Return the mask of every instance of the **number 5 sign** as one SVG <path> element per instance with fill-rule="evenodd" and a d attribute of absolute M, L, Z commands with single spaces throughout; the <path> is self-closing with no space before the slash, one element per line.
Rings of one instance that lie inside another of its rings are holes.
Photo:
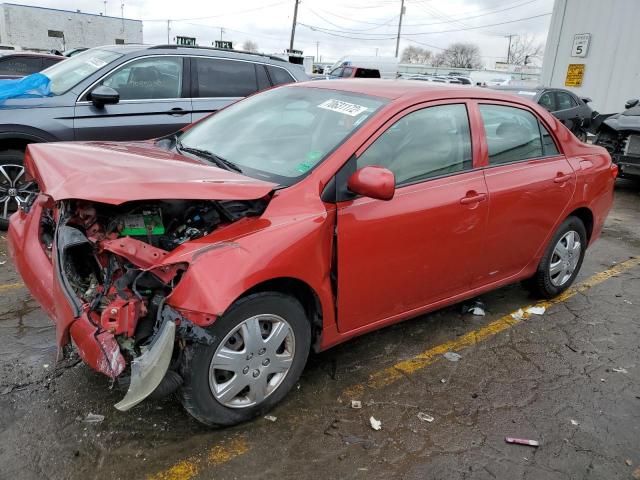
<path fill-rule="evenodd" d="M 574 57 L 586 57 L 590 41 L 590 33 L 585 33 L 583 34 L 575 34 L 574 37 L 571 56 Z"/>

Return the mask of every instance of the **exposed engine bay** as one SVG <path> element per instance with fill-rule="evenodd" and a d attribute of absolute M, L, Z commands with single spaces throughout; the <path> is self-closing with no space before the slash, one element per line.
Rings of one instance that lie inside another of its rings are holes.
<path fill-rule="evenodd" d="M 60 201 L 57 209 L 45 210 L 41 222 L 41 242 L 52 257 L 62 287 L 76 317 L 86 316 L 97 332 L 108 332 L 113 336 L 126 363 L 130 364 L 150 350 L 157 338 L 163 336 L 167 342 L 172 365 L 177 366 L 180 361 L 180 349 L 174 348 L 174 337 L 167 334 L 162 324 L 169 322 L 175 330 L 175 338 L 179 342 L 211 342 L 210 338 L 204 329 L 193 323 L 179 312 L 165 305 L 165 299 L 177 284 L 188 267 L 187 263 L 161 265 L 164 256 L 186 242 L 209 235 L 215 230 L 249 216 L 260 216 L 266 207 L 267 199 L 236 201 L 199 201 L 173 200 L 129 202 L 118 206 L 80 200 Z M 159 379 L 154 387 L 169 393 L 180 385 L 179 370 L 175 368 Z M 136 373 L 133 369 L 131 373 L 132 382 Z M 109 375 L 115 378 L 122 371 Z"/>

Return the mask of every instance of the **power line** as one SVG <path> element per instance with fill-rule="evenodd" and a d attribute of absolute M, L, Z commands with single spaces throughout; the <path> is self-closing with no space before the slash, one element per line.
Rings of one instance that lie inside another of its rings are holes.
<path fill-rule="evenodd" d="M 399 17 L 397 15 L 391 18 L 382 24 L 377 24 L 373 27 L 364 29 L 350 29 L 334 23 L 327 19 L 322 16 L 310 8 L 309 10 L 311 13 L 325 22 L 333 26 L 341 29 L 347 31 L 355 33 L 369 31 L 385 26 L 387 26 L 393 21 Z"/>
<path fill-rule="evenodd" d="M 343 35 L 329 31 L 320 27 L 314 26 L 309 25 L 304 23 L 298 22 L 298 25 L 305 27 L 313 31 L 327 35 L 343 38 L 345 38 L 362 41 L 372 41 L 391 40 L 395 40 L 397 36 L 383 37 L 369 38 L 359 37 L 355 37 L 347 35 Z M 343 33 L 349 33 L 348 31 Z"/>
<path fill-rule="evenodd" d="M 457 32 L 462 31 L 473 30 L 498 26 L 515 23 L 551 15 L 553 13 L 549 12 L 549 13 L 540 14 L 536 15 L 513 20 L 477 26 L 454 29 L 434 31 L 404 33 L 402 37 L 411 36 L 416 36 L 432 34 L 437 34 Z M 344 33 L 350 33 L 355 34 L 355 33 L 315 26 L 305 24 L 305 26 L 314 30 L 320 31 L 323 33 L 331 32 Z M 370 33 L 366 35 L 372 36 L 376 35 L 380 36 L 389 34 L 377 33 Z M 361 37 L 353 37 L 357 39 Z"/>

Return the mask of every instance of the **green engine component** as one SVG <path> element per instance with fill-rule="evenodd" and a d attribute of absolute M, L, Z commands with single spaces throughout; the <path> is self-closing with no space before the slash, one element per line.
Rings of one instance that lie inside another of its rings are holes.
<path fill-rule="evenodd" d="M 165 229 L 162 220 L 161 208 L 145 208 L 140 214 L 129 214 L 123 217 L 123 228 L 120 233 L 121 236 L 134 236 L 157 235 L 161 235 L 165 233 Z"/>

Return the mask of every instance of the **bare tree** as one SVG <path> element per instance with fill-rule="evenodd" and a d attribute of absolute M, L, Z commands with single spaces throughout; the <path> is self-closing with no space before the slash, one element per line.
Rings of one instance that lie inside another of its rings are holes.
<path fill-rule="evenodd" d="M 510 51 L 510 58 L 509 63 L 513 65 L 525 65 L 531 63 L 534 57 L 541 58 L 544 50 L 544 44 L 536 41 L 534 36 L 530 35 L 522 35 L 517 37 L 512 41 Z"/>
<path fill-rule="evenodd" d="M 245 40 L 245 41 L 242 46 L 243 51 L 251 52 L 255 53 L 258 52 L 258 44 L 255 42 L 251 40 Z"/>
<path fill-rule="evenodd" d="M 402 54 L 401 61 L 403 63 L 422 64 L 429 63 L 432 57 L 432 52 L 426 49 L 420 47 L 410 46 L 404 49 Z"/>
<path fill-rule="evenodd" d="M 479 46 L 469 43 L 457 42 L 452 44 L 442 52 L 443 60 L 443 65 L 449 66 L 455 68 L 479 69 L 483 67 L 483 63 L 480 54 Z"/>
<path fill-rule="evenodd" d="M 444 53 L 445 52 L 441 52 L 432 57 L 431 62 L 430 62 L 432 66 L 437 67 L 444 66 L 446 63 L 446 59 Z"/>

